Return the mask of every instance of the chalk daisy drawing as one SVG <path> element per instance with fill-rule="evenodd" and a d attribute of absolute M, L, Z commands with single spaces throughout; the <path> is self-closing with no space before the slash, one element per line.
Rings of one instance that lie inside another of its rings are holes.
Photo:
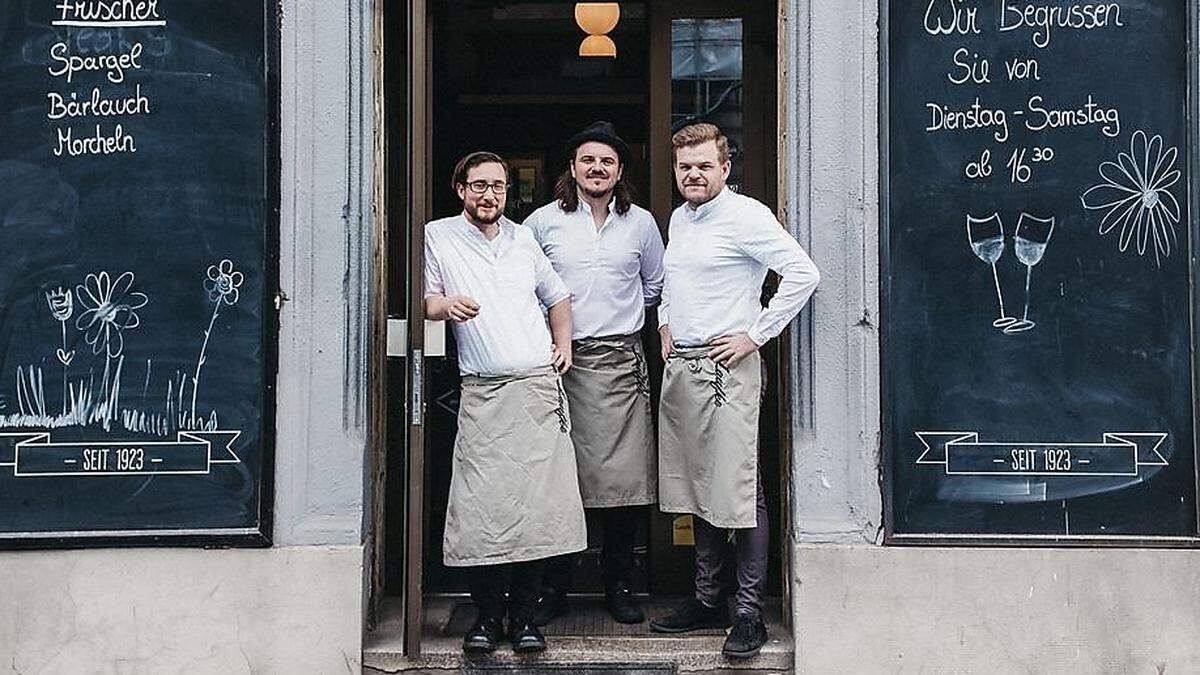
<path fill-rule="evenodd" d="M 1080 197 L 1085 209 L 1106 211 L 1099 224 L 1099 234 L 1106 235 L 1119 227 L 1118 248 L 1125 253 L 1135 241 L 1138 255 L 1145 255 L 1148 249 L 1152 251 L 1157 265 L 1171 254 L 1172 247 L 1179 247 L 1176 226 L 1180 222 L 1181 208 L 1171 189 L 1181 179 L 1181 171 L 1174 168 L 1178 153 L 1176 146 L 1163 150 L 1163 137 L 1157 134 L 1148 140 L 1146 133 L 1140 129 L 1132 135 L 1129 153 L 1119 152 L 1118 161 L 1105 161 L 1099 167 L 1099 175 L 1104 181 L 1087 189 Z"/>
<path fill-rule="evenodd" d="M 235 271 L 232 260 L 224 259 L 218 264 L 208 266 L 204 287 L 214 307 L 208 327 L 204 332 L 204 337 L 194 376 L 192 377 L 190 418 L 189 425 L 193 426 L 197 423 L 196 410 L 196 401 L 201 371 L 206 359 L 205 354 L 215 322 L 223 305 L 232 306 L 238 302 L 240 295 L 239 289 L 244 280 L 244 275 L 239 271 Z"/>

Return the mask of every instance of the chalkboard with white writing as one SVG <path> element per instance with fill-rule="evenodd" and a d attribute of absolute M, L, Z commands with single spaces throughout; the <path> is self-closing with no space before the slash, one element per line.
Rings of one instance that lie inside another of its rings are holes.
<path fill-rule="evenodd" d="M 892 541 L 986 537 L 1061 543 L 1099 538 L 1188 541 L 1197 536 L 1197 482 L 1193 408 L 1193 177 L 1194 129 L 1189 4 L 1175 0 L 1060 1 L 1032 0 L 891 0 L 885 4 L 883 114 L 882 350 L 887 534 Z"/>
<path fill-rule="evenodd" d="M 275 6 L 241 0 L 12 0 L 0 7 L 0 237 L 5 244 L 0 270 L 0 546 L 174 543 L 269 543 L 275 354 L 277 190 L 275 136 Z"/>

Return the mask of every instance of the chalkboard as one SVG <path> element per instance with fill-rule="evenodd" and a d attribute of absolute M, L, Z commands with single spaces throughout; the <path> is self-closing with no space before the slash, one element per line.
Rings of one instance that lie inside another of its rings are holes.
<path fill-rule="evenodd" d="M 269 544 L 277 284 L 276 7 L 246 0 L 139 0 L 135 2 L 11 0 L 0 6 L 0 238 L 5 247 L 0 263 L 0 546 L 111 543 Z"/>
<path fill-rule="evenodd" d="M 939 536 L 1018 538 L 1055 543 L 1097 538 L 1193 541 L 1197 534 L 1197 483 L 1193 407 L 1193 133 L 1189 5 L 1177 0 L 1066 1 L 1026 0 L 890 0 L 885 3 L 883 144 L 882 347 L 887 534 L 892 541 Z"/>

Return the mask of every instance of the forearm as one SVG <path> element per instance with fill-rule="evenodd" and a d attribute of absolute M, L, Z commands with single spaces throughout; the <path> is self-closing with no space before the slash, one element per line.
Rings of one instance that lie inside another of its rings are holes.
<path fill-rule="evenodd" d="M 425 314 L 427 319 L 437 321 L 450 320 L 449 309 L 453 305 L 453 301 L 441 295 L 431 295 L 425 297 L 424 304 Z"/>
<path fill-rule="evenodd" d="M 553 343 L 559 350 L 565 353 L 570 353 L 572 332 L 571 313 L 571 304 L 569 299 L 565 299 L 548 308 L 548 319 Z"/>
<path fill-rule="evenodd" d="M 808 302 L 820 281 L 819 271 L 805 253 L 802 258 L 798 259 L 781 271 L 782 277 L 777 291 L 748 332 L 750 338 L 760 346 L 768 340 L 777 336 Z"/>

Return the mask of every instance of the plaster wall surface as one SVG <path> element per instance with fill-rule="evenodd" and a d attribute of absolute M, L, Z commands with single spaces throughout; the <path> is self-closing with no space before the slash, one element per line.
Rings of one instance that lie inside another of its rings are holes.
<path fill-rule="evenodd" d="M 804 545 L 798 547 L 796 651 L 797 672 L 812 673 L 1187 673 L 1200 672 L 1200 551 L 1116 549 L 969 549 Z"/>
<path fill-rule="evenodd" d="M 284 0 L 282 10 L 281 65 L 281 164 L 280 283 L 282 298 L 278 382 L 275 543 L 286 545 L 354 545 L 362 542 L 368 419 L 367 347 L 371 330 L 368 296 L 372 238 L 371 203 L 372 102 L 370 1 L 322 2 L 315 0 Z"/>
<path fill-rule="evenodd" d="M 879 242 L 877 110 L 877 9 L 874 1 L 786 0 L 780 31 L 788 58 L 781 84 L 784 130 L 781 151 L 787 174 L 785 221 L 821 268 L 823 282 L 791 332 L 797 361 L 793 383 L 793 537 L 801 542 L 866 543 L 878 541 L 882 518 L 882 505 L 878 482 L 879 440 L 878 246 Z"/>
<path fill-rule="evenodd" d="M 217 673 L 359 673 L 361 659 L 362 547 L 305 547 L 252 550 L 104 550 L 0 553 L 0 672 L 31 674 L 89 673 L 108 674 Z"/>

